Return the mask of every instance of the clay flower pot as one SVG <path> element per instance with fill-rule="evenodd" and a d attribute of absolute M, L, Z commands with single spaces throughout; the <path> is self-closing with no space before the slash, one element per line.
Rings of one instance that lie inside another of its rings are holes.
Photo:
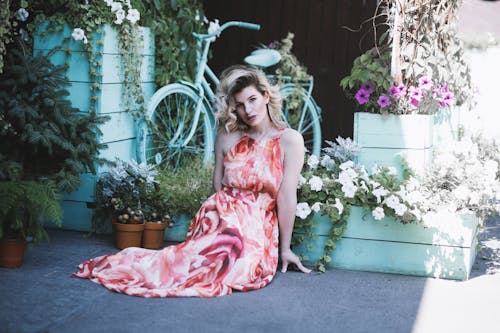
<path fill-rule="evenodd" d="M 24 253 L 26 245 L 26 240 L 10 239 L 0 239 L 0 267 L 11 268 L 15 268 L 20 267 L 23 261 L 24 257 Z"/>
<path fill-rule="evenodd" d="M 144 248 L 151 249 L 159 249 L 163 247 L 164 237 L 164 231 L 168 224 L 167 222 L 160 222 L 162 223 L 154 222 L 145 222 L 142 243 Z"/>
<path fill-rule="evenodd" d="M 138 224 L 128 224 L 112 221 L 113 231 L 115 246 L 119 249 L 123 249 L 129 247 L 140 247 L 144 228 L 144 223 Z"/>

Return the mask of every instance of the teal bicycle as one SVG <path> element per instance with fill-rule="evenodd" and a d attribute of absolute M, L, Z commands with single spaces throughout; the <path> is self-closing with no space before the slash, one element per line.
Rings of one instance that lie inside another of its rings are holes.
<path fill-rule="evenodd" d="M 198 41 L 197 67 L 194 82 L 181 81 L 164 86 L 155 92 L 148 104 L 146 116 L 148 120 L 143 122 L 139 125 L 137 138 L 137 157 L 139 161 L 157 165 L 163 168 L 177 168 L 183 159 L 202 156 L 204 163 L 214 159 L 215 127 L 215 118 L 212 110 L 215 94 L 211 87 L 210 82 L 215 87 L 220 81 L 207 64 L 210 46 L 223 31 L 230 27 L 238 27 L 247 29 L 260 30 L 260 25 L 245 22 L 231 21 L 224 24 L 211 34 L 202 34 L 192 33 Z M 306 147 L 310 153 L 320 156 L 321 143 L 320 110 L 311 95 L 313 85 L 311 81 L 304 84 L 301 92 L 302 98 L 302 104 L 293 110 L 288 107 L 287 98 L 296 90 L 296 85 L 292 83 L 285 83 L 280 89 L 283 99 L 283 111 L 285 120 L 290 127 L 296 129 L 303 135 Z M 264 69 L 279 62 L 278 51 L 262 49 L 253 52 L 245 61 L 250 64 Z"/>

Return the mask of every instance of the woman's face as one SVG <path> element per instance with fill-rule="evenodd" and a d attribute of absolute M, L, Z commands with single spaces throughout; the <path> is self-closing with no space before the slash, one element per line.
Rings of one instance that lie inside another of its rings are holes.
<path fill-rule="evenodd" d="M 261 123 L 268 117 L 266 104 L 269 102 L 269 96 L 267 92 L 262 94 L 252 85 L 247 87 L 243 89 L 238 93 L 234 94 L 235 105 L 235 109 L 238 116 L 244 123 L 251 127 L 253 127 Z"/>

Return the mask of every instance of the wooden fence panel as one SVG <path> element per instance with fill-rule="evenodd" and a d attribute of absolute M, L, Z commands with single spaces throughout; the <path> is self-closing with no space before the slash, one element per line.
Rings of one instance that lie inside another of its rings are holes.
<path fill-rule="evenodd" d="M 347 99 L 339 86 L 340 80 L 349 73 L 354 59 L 372 44 L 372 34 L 367 35 L 360 50 L 359 41 L 363 33 L 351 32 L 341 27 L 347 26 L 356 30 L 360 23 L 373 15 L 377 2 L 365 0 L 261 0 L 245 1 L 223 0 L 204 0 L 205 14 L 211 20 L 218 18 L 222 23 L 231 20 L 246 21 L 261 24 L 261 31 L 234 29 L 226 30 L 222 36 L 214 45 L 210 66 L 218 73 L 232 64 L 242 63 L 244 57 L 261 44 L 266 44 L 284 38 L 289 31 L 295 34 L 293 51 L 315 78 L 314 98 L 322 108 L 323 119 L 322 123 L 323 139 L 333 139 L 338 136 L 352 137 L 353 129 L 353 113 L 355 109 L 355 103 Z"/>

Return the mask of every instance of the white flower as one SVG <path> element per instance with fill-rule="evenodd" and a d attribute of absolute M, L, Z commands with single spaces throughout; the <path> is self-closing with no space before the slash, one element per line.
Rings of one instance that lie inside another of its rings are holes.
<path fill-rule="evenodd" d="M 331 171 L 333 168 L 335 164 L 335 161 L 328 155 L 324 155 L 321 161 L 321 165 L 329 171 Z"/>
<path fill-rule="evenodd" d="M 133 24 L 135 24 L 140 18 L 140 14 L 138 10 L 134 9 L 129 9 L 126 18 Z"/>
<path fill-rule="evenodd" d="M 216 19 L 214 21 L 209 23 L 208 32 L 208 34 L 212 34 L 214 33 L 220 28 L 219 21 L 220 20 Z M 210 41 L 214 41 L 215 39 L 215 37 L 214 37 L 210 39 Z"/>
<path fill-rule="evenodd" d="M 353 183 L 346 183 L 348 184 L 344 184 L 341 189 L 343 192 L 345 197 L 348 198 L 354 198 L 357 188 Z"/>
<path fill-rule="evenodd" d="M 297 188 L 301 188 L 305 183 L 306 185 L 307 180 L 306 178 L 301 175 L 300 175 L 298 183 Z"/>
<path fill-rule="evenodd" d="M 388 167 L 389 174 L 396 175 L 397 175 L 397 169 L 395 167 L 391 166 Z"/>
<path fill-rule="evenodd" d="M 311 209 L 306 201 L 301 203 L 298 203 L 296 209 L 296 216 L 301 218 L 302 219 L 306 219 L 309 214 L 311 213 Z"/>
<path fill-rule="evenodd" d="M 386 195 L 390 192 L 383 187 L 377 187 L 379 188 L 375 188 L 372 192 L 373 194 L 377 199 L 377 200 L 378 205 L 381 201 L 381 197 Z M 379 185 L 381 184 L 376 183 Z"/>
<path fill-rule="evenodd" d="M 479 193 L 475 192 L 470 192 L 469 197 L 469 205 L 478 205 L 480 201 L 480 197 Z"/>
<path fill-rule="evenodd" d="M 335 198 L 335 202 L 334 207 L 336 207 L 338 211 L 339 215 L 341 215 L 343 211 L 344 207 L 341 201 L 337 198 Z"/>
<path fill-rule="evenodd" d="M 372 216 L 373 216 L 375 220 L 380 220 L 385 217 L 384 211 L 382 207 L 376 207 L 372 212 Z"/>
<path fill-rule="evenodd" d="M 339 166 L 341 170 L 345 170 L 344 171 L 348 169 L 352 169 L 354 166 L 354 162 L 350 160 L 347 161 L 343 163 L 339 165 L 341 166 Z"/>
<path fill-rule="evenodd" d="M 104 0 L 104 1 L 107 5 L 108 6 L 112 6 L 112 5 L 114 1 L 112 0 Z"/>
<path fill-rule="evenodd" d="M 400 203 L 399 199 L 398 197 L 394 195 L 391 195 L 385 199 L 385 204 L 389 207 L 395 209 L 397 208 Z"/>
<path fill-rule="evenodd" d="M 17 20 L 22 21 L 20 22 L 24 22 L 28 19 L 29 15 L 29 12 L 24 8 L 19 8 L 16 13 L 15 15 Z"/>
<path fill-rule="evenodd" d="M 113 22 L 116 24 L 122 24 L 124 19 L 125 19 L 126 15 L 125 16 L 125 11 L 122 9 L 120 9 L 116 11 L 116 20 Z"/>
<path fill-rule="evenodd" d="M 122 5 L 121 3 L 117 2 L 111 2 L 111 10 L 112 12 L 116 12 L 122 10 L 123 10 Z"/>
<path fill-rule="evenodd" d="M 460 185 L 452 191 L 452 195 L 459 200 L 464 201 L 468 199 L 469 195 L 469 191 L 468 187 L 462 184 L 463 185 Z"/>
<path fill-rule="evenodd" d="M 407 210 L 407 209 L 406 205 L 402 204 L 397 205 L 394 209 L 395 213 L 399 216 L 403 216 L 404 214 Z"/>
<path fill-rule="evenodd" d="M 72 33 L 72 38 L 77 41 L 82 40 L 83 40 L 84 44 L 87 44 L 88 42 L 87 38 L 83 29 L 79 28 L 75 28 Z"/>
<path fill-rule="evenodd" d="M 195 20 L 198 21 L 200 20 L 200 15 L 198 10 L 196 10 Z"/>
<path fill-rule="evenodd" d="M 369 182 L 370 181 L 369 176 L 366 170 L 364 165 L 361 165 L 358 170 L 359 172 L 360 178 L 367 182 Z"/>
<path fill-rule="evenodd" d="M 314 212 L 318 212 L 320 209 L 321 204 L 319 202 L 315 202 L 311 207 L 311 208 Z"/>
<path fill-rule="evenodd" d="M 353 179 L 349 173 L 345 171 L 341 171 L 337 180 L 340 184 L 344 185 L 353 183 Z"/>
<path fill-rule="evenodd" d="M 375 175 L 381 172 L 381 168 L 377 165 L 373 165 L 371 169 L 371 174 L 374 174 Z"/>
<path fill-rule="evenodd" d="M 416 191 L 409 192 L 406 197 L 406 201 L 411 205 L 424 201 L 425 199 L 423 195 L 420 191 L 414 190 Z"/>
<path fill-rule="evenodd" d="M 308 165 L 311 169 L 316 169 L 319 164 L 319 160 L 317 156 L 315 155 L 311 155 L 308 159 L 307 163 Z"/>
<path fill-rule="evenodd" d="M 360 183 L 360 188 L 367 192 L 369 191 L 369 190 L 364 180 L 361 180 Z"/>
<path fill-rule="evenodd" d="M 309 178 L 308 184 L 310 185 L 311 189 L 312 190 L 317 192 L 321 191 L 321 190 L 323 186 L 323 182 L 321 178 L 317 176 L 312 176 L 310 180 Z"/>

